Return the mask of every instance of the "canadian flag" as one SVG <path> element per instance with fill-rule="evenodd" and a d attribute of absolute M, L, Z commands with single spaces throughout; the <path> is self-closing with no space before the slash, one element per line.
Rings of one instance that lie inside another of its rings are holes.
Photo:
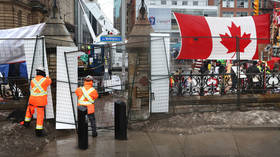
<path fill-rule="evenodd" d="M 267 14 L 255 16 L 237 17 L 208 17 L 189 15 L 182 14 L 178 13 L 174 13 L 176 19 L 179 26 L 182 40 L 181 49 L 177 59 L 236 59 L 236 52 L 240 52 L 240 59 L 247 60 L 258 59 L 258 44 L 268 44 L 270 35 L 270 16 Z"/>

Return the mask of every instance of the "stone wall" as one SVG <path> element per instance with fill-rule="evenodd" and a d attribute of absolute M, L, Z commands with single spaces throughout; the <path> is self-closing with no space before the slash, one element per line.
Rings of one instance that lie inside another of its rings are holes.
<path fill-rule="evenodd" d="M 236 110 L 261 109 L 272 109 L 279 108 L 280 104 L 280 95 L 278 94 L 249 94 L 245 95 L 241 95 L 240 98 L 240 105 L 237 105 L 237 95 L 212 96 L 191 96 L 185 97 L 175 96 L 171 97 L 170 104 L 169 103 L 170 112 L 180 113 L 197 112 L 220 111 Z"/>
<path fill-rule="evenodd" d="M 59 4 L 58 6 L 60 10 L 60 14 L 61 18 L 64 22 L 68 23 L 74 26 L 74 0 L 59 0 Z"/>
<path fill-rule="evenodd" d="M 2 0 L 1 2 L 0 0 L 0 29 L 5 29 L 19 27 L 24 26 L 41 23 L 42 22 L 46 19 L 47 13 L 48 8 L 45 7 L 49 5 L 47 5 L 40 3 L 38 3 L 42 5 L 36 9 L 32 8 L 34 7 L 32 6 L 36 4 L 31 4 L 30 1 L 25 0 L 21 1 L 6 0 Z"/>
<path fill-rule="evenodd" d="M 35 24 L 41 23 L 46 21 L 48 16 L 51 15 L 50 9 L 51 11 L 52 1 L 50 0 L 23 0 L 19 1 L 11 0 L 1 0 L 0 3 L 0 29 L 6 29 L 25 26 Z M 74 0 L 61 0 L 56 2 L 59 9 L 60 18 L 65 22 L 66 22 L 74 26 Z"/>

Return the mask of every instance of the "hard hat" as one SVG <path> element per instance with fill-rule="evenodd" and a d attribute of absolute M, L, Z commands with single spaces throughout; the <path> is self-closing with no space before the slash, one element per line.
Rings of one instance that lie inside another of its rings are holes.
<path fill-rule="evenodd" d="M 45 68 L 41 66 L 40 66 L 36 68 L 36 71 L 41 71 L 45 72 Z"/>
<path fill-rule="evenodd" d="M 93 81 L 93 77 L 89 75 L 85 77 L 85 80 L 88 81 Z"/>

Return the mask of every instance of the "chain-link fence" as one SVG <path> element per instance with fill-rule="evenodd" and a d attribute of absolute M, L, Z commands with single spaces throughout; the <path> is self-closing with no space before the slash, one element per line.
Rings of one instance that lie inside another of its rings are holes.
<path fill-rule="evenodd" d="M 118 100 L 126 101 L 125 95 L 126 95 L 125 85 L 122 90 L 123 83 L 122 85 L 121 80 L 121 73 L 120 69 L 113 70 L 112 61 L 112 55 L 117 55 L 112 52 L 117 50 L 116 46 L 105 45 L 87 44 L 83 44 L 79 50 L 75 50 L 71 51 L 69 49 L 61 47 L 57 50 L 63 52 L 64 55 L 58 55 L 57 71 L 60 75 L 57 75 L 57 95 L 58 98 L 57 103 L 58 103 L 57 110 L 57 117 L 56 121 L 60 124 L 69 124 L 73 126 L 77 124 L 77 97 L 75 93 L 76 89 L 84 85 L 84 79 L 88 74 L 94 77 L 93 86 L 98 92 L 99 96 L 95 103 L 95 114 L 97 125 L 97 129 L 111 129 L 114 125 L 114 103 Z M 69 101 L 72 106 L 69 106 Z M 75 120 L 71 120 L 72 117 Z"/>
<path fill-rule="evenodd" d="M 271 49 L 272 48 L 264 44 L 259 44 L 268 39 L 229 37 L 184 37 L 185 40 L 179 37 L 165 34 L 146 36 L 134 37 L 125 44 L 125 49 L 122 48 L 123 44 L 115 44 L 99 45 L 83 44 L 84 48 L 81 47 L 82 54 L 78 56 L 78 80 L 77 85 L 81 87 L 84 76 L 89 75 L 95 76 L 94 86 L 98 91 L 101 97 L 97 100 L 96 111 L 98 124 L 101 128 L 104 127 L 113 126 L 113 106 L 115 101 L 119 99 L 124 100 L 127 104 L 128 115 L 129 119 L 139 119 L 138 113 L 141 112 L 142 118 L 151 113 L 172 112 L 177 112 L 177 107 L 184 106 L 219 105 L 225 105 L 229 104 L 238 107 L 245 104 L 261 104 L 261 105 L 277 103 L 277 98 L 280 88 L 279 79 L 279 66 L 270 67 L 266 63 L 259 60 L 269 60 Z M 127 62 L 125 68 L 125 77 L 123 75 L 122 59 L 124 50 L 127 57 Z M 212 45 L 210 51 L 205 54 L 208 39 Z M 194 45 L 192 49 L 184 47 L 181 42 L 188 42 L 189 45 Z M 118 84 L 112 82 L 112 76 L 118 76 Z M 86 54 L 88 58 L 83 62 L 83 54 Z M 198 41 L 206 44 L 196 44 Z M 213 43 L 220 43 L 220 45 L 213 45 Z M 192 57 L 197 59 L 186 59 Z M 122 81 L 124 77 L 126 80 Z"/>

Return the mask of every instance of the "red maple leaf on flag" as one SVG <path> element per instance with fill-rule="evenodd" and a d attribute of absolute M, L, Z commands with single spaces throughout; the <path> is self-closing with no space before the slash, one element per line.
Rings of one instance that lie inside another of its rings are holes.
<path fill-rule="evenodd" d="M 239 47 L 239 52 L 243 52 L 244 54 L 244 49 L 251 43 L 250 36 L 251 34 L 242 33 L 244 34 L 241 37 L 241 30 L 240 25 L 238 28 L 232 21 L 232 23 L 231 27 L 228 27 L 229 30 L 231 34 L 231 36 L 229 36 L 226 32 L 225 35 L 221 34 L 220 35 L 222 41 L 219 42 L 224 45 L 228 50 L 227 53 L 234 53 L 234 55 L 230 58 L 233 58 L 238 50 L 237 47 L 238 45 Z M 237 38 L 239 38 L 239 43 L 237 46 Z"/>

